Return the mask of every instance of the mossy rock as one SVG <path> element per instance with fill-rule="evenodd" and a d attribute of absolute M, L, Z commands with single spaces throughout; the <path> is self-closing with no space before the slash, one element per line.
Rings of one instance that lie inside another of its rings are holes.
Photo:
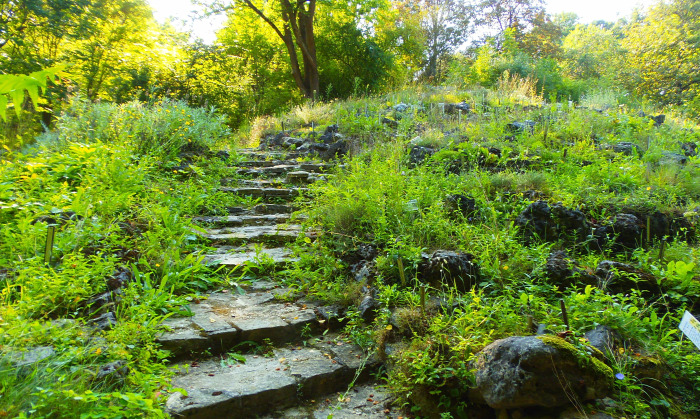
<path fill-rule="evenodd" d="M 515 409 L 529 407 L 554 407 L 567 405 L 574 399 L 582 401 L 606 397 L 611 391 L 613 380 L 613 371 L 601 361 L 603 355 L 597 350 L 589 346 L 577 347 L 563 339 L 552 336 L 516 336 L 496 341 L 486 347 L 478 354 L 476 362 L 476 388 L 470 393 L 473 400 L 484 403 L 495 409 Z"/>

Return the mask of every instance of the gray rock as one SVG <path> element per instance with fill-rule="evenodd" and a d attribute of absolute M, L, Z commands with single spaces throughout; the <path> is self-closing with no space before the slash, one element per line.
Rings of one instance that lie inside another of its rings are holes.
<path fill-rule="evenodd" d="M 613 145 L 613 151 L 629 156 L 641 156 L 642 152 L 638 145 L 630 142 L 620 142 Z"/>
<path fill-rule="evenodd" d="M 461 194 L 451 194 L 446 197 L 446 202 L 448 210 L 461 214 L 463 217 L 471 219 L 476 216 L 477 212 L 476 200 L 473 197 Z"/>
<path fill-rule="evenodd" d="M 371 295 L 366 295 L 363 299 L 358 308 L 361 318 L 366 322 L 369 323 L 373 321 L 376 316 L 378 310 L 381 304 Z"/>
<path fill-rule="evenodd" d="M 29 366 L 33 365 L 39 362 L 54 356 L 55 352 L 54 348 L 50 346 L 42 346 L 38 347 L 30 348 L 20 351 L 15 351 L 11 350 L 6 353 L 11 363 L 17 368 Z"/>
<path fill-rule="evenodd" d="M 520 229 L 519 233 L 527 243 L 538 239 L 543 240 L 551 240 L 556 238 L 557 234 L 550 207 L 545 201 L 537 201 L 529 205 L 519 214 L 515 221 L 514 225 Z"/>
<path fill-rule="evenodd" d="M 385 117 L 383 117 L 381 121 L 382 124 L 386 125 L 391 128 L 395 129 L 398 128 L 398 122 L 395 120 Z"/>
<path fill-rule="evenodd" d="M 595 275 L 598 279 L 598 288 L 604 291 L 612 293 L 628 293 L 632 289 L 636 289 L 649 292 L 655 295 L 660 295 L 662 292 L 656 279 L 653 275 L 639 270 L 628 264 L 608 260 L 604 260 L 598 264 L 595 271 Z"/>
<path fill-rule="evenodd" d="M 463 101 L 459 103 L 448 103 L 444 104 L 446 114 L 456 114 L 460 112 L 465 113 L 465 114 L 470 112 L 470 104 L 467 103 Z"/>
<path fill-rule="evenodd" d="M 129 369 L 126 362 L 127 361 L 119 360 L 101 366 L 95 376 L 94 381 L 104 386 L 113 387 L 121 385 L 124 381 L 129 372 Z"/>
<path fill-rule="evenodd" d="M 534 131 L 534 127 L 536 126 L 536 122 L 531 120 L 526 120 L 522 122 L 514 122 L 506 124 L 506 131 L 517 134 L 518 133 L 524 133 L 526 132 L 532 134 Z"/>
<path fill-rule="evenodd" d="M 300 138 L 299 138 L 288 137 L 284 138 L 281 145 L 286 148 L 293 147 L 297 147 L 301 146 L 304 142 L 304 140 Z"/>
<path fill-rule="evenodd" d="M 586 332 L 584 336 L 588 340 L 589 344 L 605 354 L 613 351 L 621 341 L 621 338 L 618 332 L 611 328 L 605 325 L 598 325 L 592 330 Z"/>
<path fill-rule="evenodd" d="M 112 312 L 108 312 L 88 321 L 88 325 L 89 325 L 98 330 L 110 330 L 116 325 L 117 321 L 115 314 Z"/>
<path fill-rule="evenodd" d="M 594 233 L 599 245 L 604 246 L 612 243 L 613 249 L 618 250 L 632 249 L 637 247 L 641 244 L 642 234 L 642 224 L 638 218 L 632 214 L 617 214 L 613 223 L 597 228 Z"/>
<path fill-rule="evenodd" d="M 410 105 L 404 103 L 400 103 L 398 104 L 393 106 L 393 109 L 398 112 L 404 112 L 409 109 L 410 109 Z"/>
<path fill-rule="evenodd" d="M 427 159 L 435 153 L 435 150 L 432 148 L 419 146 L 415 146 L 410 149 L 409 155 L 409 163 L 412 165 L 419 165 L 423 163 Z"/>
<path fill-rule="evenodd" d="M 688 157 L 693 157 L 697 156 L 697 151 L 698 147 L 696 143 L 692 142 L 685 142 L 681 144 L 681 151 L 682 149 L 684 155 Z"/>
<path fill-rule="evenodd" d="M 494 409 L 514 409 L 537 406 L 542 407 L 554 407 L 568 405 L 572 396 L 584 401 L 605 397 L 612 389 L 613 371 L 593 355 L 582 354 L 580 349 L 559 338 L 550 336 L 534 337 L 515 336 L 493 342 L 478 354 L 476 362 L 476 386 L 471 394 L 474 400 L 484 402 Z M 589 348 L 591 352 L 601 356 L 595 349 Z"/>
<path fill-rule="evenodd" d="M 475 256 L 471 254 L 451 251 L 439 250 L 430 255 L 423 255 L 423 260 L 418 268 L 419 278 L 437 288 L 444 286 L 453 287 L 460 291 L 467 291 L 479 283 L 481 278 L 479 265 L 475 261 Z"/>
<path fill-rule="evenodd" d="M 688 157 L 682 154 L 667 152 L 662 152 L 663 156 L 658 163 L 663 164 L 667 164 L 684 165 L 688 163 Z"/>

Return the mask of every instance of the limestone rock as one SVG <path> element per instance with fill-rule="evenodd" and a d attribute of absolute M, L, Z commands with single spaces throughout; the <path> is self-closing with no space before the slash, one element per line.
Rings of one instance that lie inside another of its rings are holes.
<path fill-rule="evenodd" d="M 471 396 L 476 400 L 484 402 L 494 409 L 515 409 L 527 407 L 550 407 L 563 406 L 571 403 L 571 398 L 575 397 L 580 401 L 591 400 L 604 397 L 612 390 L 613 372 L 604 363 L 562 339 L 550 336 L 516 336 L 496 341 L 484 348 L 478 355 L 476 362 L 476 386 Z M 598 351 L 589 347 L 591 354 Z"/>
<path fill-rule="evenodd" d="M 477 284 L 481 278 L 479 265 L 475 261 L 476 257 L 473 254 L 442 250 L 438 250 L 431 255 L 423 255 L 423 262 L 418 266 L 419 278 L 437 288 L 443 285 L 450 286 L 454 286 L 460 291 L 467 291 Z"/>

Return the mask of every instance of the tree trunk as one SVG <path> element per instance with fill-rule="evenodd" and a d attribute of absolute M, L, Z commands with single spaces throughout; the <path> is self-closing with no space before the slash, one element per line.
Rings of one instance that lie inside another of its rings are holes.
<path fill-rule="evenodd" d="M 265 21 L 277 34 L 284 43 L 289 56 L 292 76 L 297 86 L 305 97 L 314 99 L 319 90 L 319 77 L 313 24 L 316 6 L 316 0 L 293 0 L 294 4 L 288 0 L 281 0 L 283 26 L 282 30 L 267 16 L 249 0 L 244 0 L 246 5 Z M 300 64 L 298 55 L 301 55 L 301 66 Z M 303 6 L 308 3 L 308 10 Z"/>

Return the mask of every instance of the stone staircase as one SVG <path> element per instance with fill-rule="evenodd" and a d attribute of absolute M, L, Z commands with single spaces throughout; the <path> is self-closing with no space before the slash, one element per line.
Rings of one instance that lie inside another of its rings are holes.
<path fill-rule="evenodd" d="M 204 299 L 189 304 L 190 317 L 170 317 L 164 323 L 168 330 L 157 339 L 163 349 L 169 350 L 176 374 L 172 384 L 183 391 L 171 394 L 166 405 L 166 411 L 174 417 L 201 418 L 355 418 L 359 417 L 376 418 L 399 417 L 388 405 L 389 396 L 371 380 L 381 365 L 374 355 L 366 353 L 334 330 L 340 322 L 333 316 L 334 308 L 295 296 L 292 290 L 262 277 L 239 294 L 226 290 L 211 293 Z M 291 223 L 295 200 L 304 198 L 307 184 L 325 179 L 333 164 L 291 161 L 296 155 L 243 149 L 241 153 L 250 160 L 239 162 L 233 169 L 238 176 L 234 179 L 223 179 L 221 191 L 253 198 L 258 203 L 247 208 L 232 208 L 228 216 L 197 217 L 193 219 L 206 230 L 203 235 L 216 250 L 205 257 L 207 263 L 229 268 L 256 267 L 266 264 L 276 270 L 295 260 L 285 245 L 303 234 L 314 240 L 314 233 L 303 233 L 300 225 Z"/>

